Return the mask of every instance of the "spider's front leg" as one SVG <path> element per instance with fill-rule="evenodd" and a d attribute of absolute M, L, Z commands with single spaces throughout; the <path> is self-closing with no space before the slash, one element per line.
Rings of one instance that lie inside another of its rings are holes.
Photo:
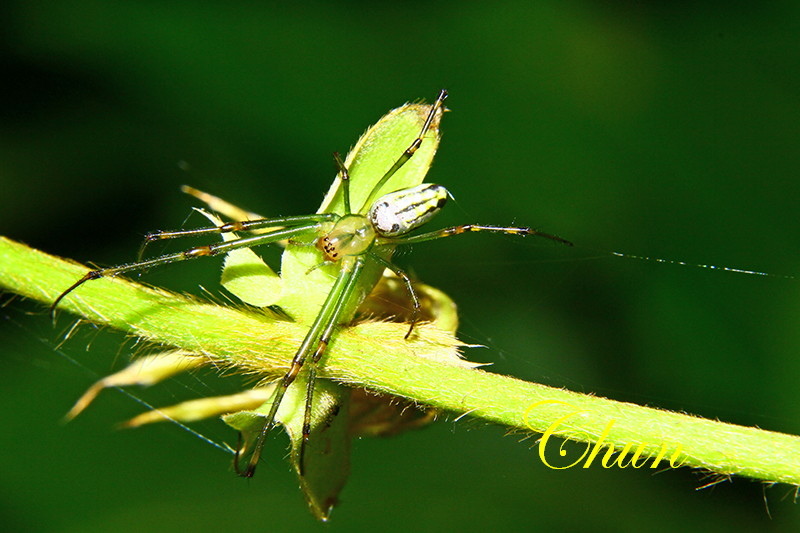
<path fill-rule="evenodd" d="M 58 305 L 64 298 L 86 282 L 105 277 L 113 277 L 123 273 L 144 270 L 153 267 L 196 258 L 217 255 L 238 249 L 276 242 L 305 234 L 317 232 L 322 223 L 317 215 L 309 217 L 294 217 L 305 220 L 305 224 L 276 231 L 266 234 L 250 236 L 229 241 L 194 247 L 182 252 L 163 255 L 152 259 L 130 263 L 108 268 L 90 271 L 59 295 L 50 307 L 50 313 L 52 317 Z"/>
<path fill-rule="evenodd" d="M 325 351 L 341 320 L 348 303 L 355 293 L 358 282 L 365 263 L 364 256 L 356 256 L 349 260 L 342 261 L 341 269 L 323 305 L 295 355 L 287 372 L 280 380 L 271 401 L 271 406 L 255 444 L 252 454 L 245 468 L 241 469 L 239 463 L 240 450 L 237 450 L 234 460 L 234 466 L 238 475 L 245 477 L 252 477 L 255 471 L 268 435 L 274 426 L 278 410 L 288 388 L 296 379 L 308 359 L 309 370 L 302 436 L 299 455 L 299 473 L 304 476 L 304 460 L 305 448 L 310 435 L 313 395 L 318 363 Z"/>
<path fill-rule="evenodd" d="M 531 235 L 545 238 L 570 246 L 574 246 L 572 242 L 557 236 L 539 231 L 529 227 L 520 227 L 488 226 L 473 224 L 454 226 L 430 232 L 412 236 L 393 237 L 385 241 L 395 245 L 406 244 L 420 243 L 470 232 L 480 232 L 501 233 L 511 235 L 526 236 Z"/>

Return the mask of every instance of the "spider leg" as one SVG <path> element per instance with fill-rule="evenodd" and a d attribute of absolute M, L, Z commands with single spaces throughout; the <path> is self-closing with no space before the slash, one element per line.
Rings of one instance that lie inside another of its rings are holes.
<path fill-rule="evenodd" d="M 364 265 L 364 259 L 358 256 L 351 266 L 343 265 L 321 309 L 292 360 L 290 368 L 279 382 L 272 399 L 272 403 L 263 427 L 257 439 L 251 456 L 246 467 L 242 470 L 239 464 L 239 453 L 238 449 L 234 459 L 234 467 L 238 475 L 251 478 L 256 468 L 267 437 L 273 427 L 280 404 L 288 388 L 294 381 L 310 355 L 314 352 L 309 363 L 312 373 L 309 377 L 308 391 L 312 390 L 316 376 L 316 364 L 323 354 L 347 304 L 354 291 Z M 311 401 L 313 397 L 309 393 L 304 416 L 303 439 L 300 454 L 302 462 L 305 443 L 308 437 L 306 423 L 310 434 Z M 301 462 L 301 473 L 303 469 Z"/>
<path fill-rule="evenodd" d="M 181 252 L 164 255 L 148 260 L 130 263 L 108 268 L 90 271 L 59 295 L 50 307 L 51 318 L 61 300 L 87 281 L 107 277 L 112 277 L 127 272 L 147 269 L 151 267 L 207 256 L 212 256 L 238 249 L 276 242 L 291 237 L 314 232 L 319 229 L 321 222 L 314 222 L 299 226 L 280 230 L 266 234 L 252 236 L 214 244 L 195 247 Z"/>
<path fill-rule="evenodd" d="M 355 291 L 361 270 L 364 264 L 363 258 L 359 257 L 356 261 L 347 284 L 339 297 L 325 330 L 320 337 L 318 346 L 309 363 L 309 373 L 307 383 L 307 389 L 302 432 L 302 440 L 300 444 L 298 461 L 300 475 L 304 476 L 305 471 L 304 462 L 305 452 L 311 431 L 312 402 L 317 372 L 318 362 L 324 354 L 335 330 L 345 306 Z"/>
<path fill-rule="evenodd" d="M 286 226 L 295 226 L 315 222 L 322 222 L 335 219 L 337 215 L 329 214 L 316 214 L 314 215 L 292 216 L 229 222 L 218 226 L 185 230 L 165 231 L 160 230 L 146 234 L 137 256 L 138 261 L 142 260 L 146 246 L 154 241 L 212 234 L 219 234 L 244 231 L 251 231 L 274 228 L 276 231 Z"/>
<path fill-rule="evenodd" d="M 443 102 L 447 97 L 447 91 L 442 89 L 433 105 L 419 134 L 412 142 L 409 146 L 375 185 L 358 212 L 363 213 L 367 211 L 376 199 L 379 192 L 385 183 L 411 158 L 421 145 L 434 119 L 440 112 L 443 106 Z"/>
<path fill-rule="evenodd" d="M 186 230 L 168 231 L 156 231 L 145 235 L 145 241 L 149 242 L 157 240 L 178 238 L 182 237 L 245 231 L 250 231 L 272 227 L 285 226 L 297 226 L 297 225 L 328 221 L 336 218 L 336 214 L 316 214 L 314 215 L 292 216 L 263 219 L 230 222 L 219 226 Z"/>
<path fill-rule="evenodd" d="M 340 178 L 343 190 L 343 197 L 345 214 L 352 214 L 350 199 L 350 191 L 349 187 L 350 183 L 350 178 L 348 169 L 342 160 L 338 152 L 334 152 L 333 156 L 338 169 L 340 173 Z"/>
<path fill-rule="evenodd" d="M 487 226 L 471 224 L 455 226 L 413 236 L 385 238 L 380 241 L 383 243 L 396 245 L 405 244 L 420 243 L 470 232 L 483 232 L 502 233 L 512 235 L 519 235 L 523 236 L 532 235 L 549 239 L 573 247 L 573 243 L 557 236 L 541 232 L 528 227 L 515 227 Z"/>
<path fill-rule="evenodd" d="M 412 300 L 413 308 L 408 332 L 405 334 L 404 339 L 408 339 L 412 332 L 414 327 L 418 321 L 421 311 L 421 307 L 419 299 L 413 287 L 412 281 L 408 275 L 400 268 L 388 261 L 373 253 L 368 253 L 368 255 L 389 269 L 403 281 Z"/>

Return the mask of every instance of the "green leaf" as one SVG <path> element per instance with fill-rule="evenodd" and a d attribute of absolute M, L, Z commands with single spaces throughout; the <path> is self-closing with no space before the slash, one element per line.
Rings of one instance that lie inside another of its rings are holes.
<path fill-rule="evenodd" d="M 243 248 L 228 252 L 225 257 L 221 279 L 221 285 L 245 303 L 258 307 L 265 307 L 273 305 L 278 301 L 281 295 L 283 284 L 280 276 L 271 269 L 254 251 L 248 248 Z M 199 212 L 217 226 L 223 225 L 223 221 L 214 215 L 198 208 Z M 230 232 L 221 234 L 224 241 L 231 241 L 239 238 L 238 234 Z"/>
<path fill-rule="evenodd" d="M 299 376 L 289 388 L 280 405 L 275 422 L 282 425 L 289 436 L 291 444 L 291 461 L 310 509 L 316 518 L 324 521 L 328 519 L 349 474 L 350 464 L 350 442 L 352 437 L 348 431 L 348 419 L 351 390 L 326 380 L 317 380 L 314 392 L 314 400 L 311 415 L 311 430 L 304 457 L 300 457 L 305 406 L 307 381 L 305 376 Z M 223 416 L 223 421 L 241 433 L 242 441 L 241 453 L 244 457 L 252 450 L 264 426 L 271 403 L 267 402 L 254 411 L 241 411 Z"/>
<path fill-rule="evenodd" d="M 291 460 L 312 513 L 320 520 L 327 520 L 349 475 L 350 465 L 350 452 L 352 436 L 348 433 L 350 389 L 327 380 L 317 380 L 315 385 L 311 419 L 311 427 L 310 436 L 306 446 L 304 459 L 300 457 L 305 402 L 306 380 L 300 377 L 293 387 L 292 398 L 283 398 L 295 407 L 289 415 L 285 414 L 282 422 L 290 438 L 292 450 Z"/>

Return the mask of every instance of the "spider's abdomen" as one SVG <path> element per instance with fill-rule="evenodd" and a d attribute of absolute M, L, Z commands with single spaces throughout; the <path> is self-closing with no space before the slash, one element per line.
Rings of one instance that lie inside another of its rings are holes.
<path fill-rule="evenodd" d="M 384 237 L 393 237 L 405 234 L 426 223 L 441 210 L 447 200 L 448 192 L 443 186 L 432 184 L 422 184 L 415 187 L 404 189 L 387 194 L 379 198 L 371 207 L 367 216 L 378 234 Z"/>

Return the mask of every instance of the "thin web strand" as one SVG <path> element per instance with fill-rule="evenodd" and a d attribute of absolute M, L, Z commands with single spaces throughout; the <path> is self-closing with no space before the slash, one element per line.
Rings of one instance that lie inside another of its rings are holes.
<path fill-rule="evenodd" d="M 120 386 L 112 386 L 107 389 L 114 389 L 123 394 L 132 400 L 148 409 L 159 412 L 165 419 L 202 441 L 228 454 L 233 455 L 234 451 L 229 447 L 219 443 L 191 428 L 179 421 L 167 415 L 146 401 Z M 35 334 L 18 322 L 6 315 L 4 318 L 11 323 L 30 334 L 34 338 L 65 359 L 91 376 L 96 379 L 100 379 L 102 376 L 72 357 L 46 339 Z"/>
<path fill-rule="evenodd" d="M 711 270 L 715 270 L 750 275 L 769 277 L 783 279 L 796 279 L 796 277 L 790 275 L 778 274 L 752 270 L 708 264 L 694 263 L 677 260 L 673 260 L 655 257 L 646 256 L 642 256 L 612 251 L 608 253 L 613 256 L 619 257 L 659 263 L 700 268 Z"/>

